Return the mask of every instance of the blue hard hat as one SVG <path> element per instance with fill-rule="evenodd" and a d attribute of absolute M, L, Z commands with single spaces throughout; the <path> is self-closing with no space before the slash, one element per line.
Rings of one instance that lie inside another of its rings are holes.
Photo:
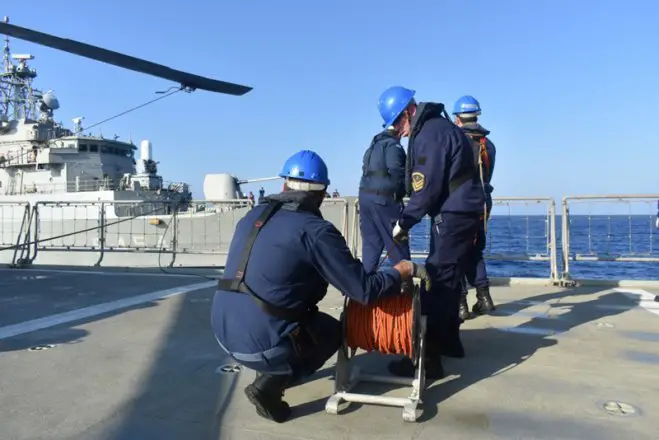
<path fill-rule="evenodd" d="M 399 86 L 393 86 L 385 90 L 380 96 L 378 103 L 378 110 L 384 122 L 383 127 L 390 127 L 400 115 L 407 107 L 414 97 L 416 91 Z"/>
<path fill-rule="evenodd" d="M 474 97 L 469 95 L 465 95 L 458 99 L 454 105 L 453 114 L 455 115 L 465 113 L 476 113 L 480 114 L 481 110 L 480 104 Z"/>
<path fill-rule="evenodd" d="M 313 151 L 307 150 L 302 150 L 289 157 L 284 164 L 278 177 L 288 178 L 292 178 L 312 183 L 318 183 L 326 186 L 330 184 L 327 166 L 321 157 Z"/>

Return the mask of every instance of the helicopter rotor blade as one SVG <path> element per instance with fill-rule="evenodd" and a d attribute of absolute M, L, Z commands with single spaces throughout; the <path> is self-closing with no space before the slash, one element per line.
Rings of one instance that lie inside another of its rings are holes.
<path fill-rule="evenodd" d="M 16 38 L 84 57 L 130 70 L 177 82 L 184 88 L 205 90 L 218 93 L 241 96 L 252 90 L 252 87 L 217 80 L 177 70 L 152 62 L 77 41 L 58 37 L 0 21 L 0 33 Z"/>

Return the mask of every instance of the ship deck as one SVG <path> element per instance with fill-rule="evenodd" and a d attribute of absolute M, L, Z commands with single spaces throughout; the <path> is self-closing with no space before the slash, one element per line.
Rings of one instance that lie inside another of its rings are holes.
<path fill-rule="evenodd" d="M 209 314 L 214 282 L 198 277 L 151 273 L 93 272 L 78 270 L 0 269 L 0 439 L 118 439 L 381 439 L 585 439 L 658 439 L 657 417 L 659 413 L 659 303 L 652 298 L 659 291 L 600 287 L 561 288 L 541 285 L 494 286 L 493 295 L 499 306 L 495 316 L 481 317 L 465 324 L 463 334 L 467 358 L 445 360 L 446 378 L 430 384 L 424 396 L 424 412 L 417 423 L 403 423 L 400 408 L 353 404 L 338 415 L 325 414 L 324 405 L 333 389 L 331 362 L 310 380 L 286 392 L 286 398 L 293 407 L 293 420 L 279 425 L 259 418 L 241 391 L 253 378 L 253 371 L 223 371 L 219 367 L 230 362 L 219 349 L 209 328 Z M 385 372 L 385 359 L 379 354 L 363 354 L 353 360 L 376 372 Z M 338 317 L 342 301 L 337 291 L 331 291 L 321 308 Z M 360 386 L 360 392 L 405 396 L 405 389 Z"/>

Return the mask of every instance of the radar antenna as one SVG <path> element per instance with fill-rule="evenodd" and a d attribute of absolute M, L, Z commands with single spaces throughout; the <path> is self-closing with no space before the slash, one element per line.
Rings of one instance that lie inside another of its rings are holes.
<path fill-rule="evenodd" d="M 187 91 L 193 91 L 198 89 L 237 96 L 241 96 L 251 91 L 252 87 L 221 81 L 173 69 L 156 63 L 70 39 L 62 38 L 11 24 L 6 20 L 0 23 L 0 33 L 9 36 L 77 55 L 109 64 L 179 83 L 181 88 Z"/>

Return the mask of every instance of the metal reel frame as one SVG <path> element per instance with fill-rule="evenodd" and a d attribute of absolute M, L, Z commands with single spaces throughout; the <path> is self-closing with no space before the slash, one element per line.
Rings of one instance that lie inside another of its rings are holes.
<path fill-rule="evenodd" d="M 407 422 L 415 422 L 417 418 L 417 408 L 422 402 L 421 398 L 425 387 L 425 368 L 424 364 L 425 352 L 425 338 L 427 325 L 426 316 L 421 315 L 420 286 L 415 283 L 412 300 L 412 312 L 413 320 L 412 327 L 413 355 L 412 360 L 415 367 L 415 372 L 412 378 L 399 377 L 387 375 L 375 375 L 362 372 L 360 368 L 349 363 L 355 353 L 353 349 L 349 355 L 345 337 L 345 330 L 347 326 L 346 309 L 349 299 L 344 300 L 344 307 L 340 318 L 344 332 L 343 344 L 338 351 L 335 372 L 334 392 L 328 399 L 325 409 L 327 413 L 337 415 L 339 411 L 339 405 L 344 401 L 350 403 L 354 402 L 401 407 L 403 420 Z M 412 387 L 409 396 L 405 398 L 353 393 L 349 392 L 360 382 L 367 382 L 404 385 Z"/>

